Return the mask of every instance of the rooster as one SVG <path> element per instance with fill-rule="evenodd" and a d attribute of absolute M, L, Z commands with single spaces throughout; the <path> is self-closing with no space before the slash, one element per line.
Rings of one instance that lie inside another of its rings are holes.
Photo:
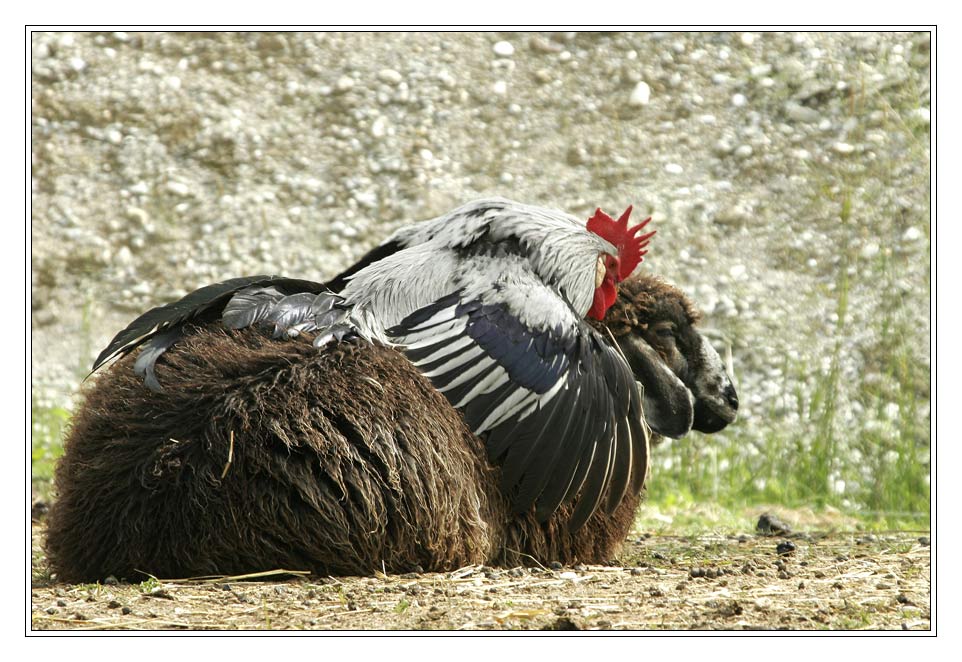
<path fill-rule="evenodd" d="M 585 223 L 565 213 L 502 199 L 485 199 L 466 204 L 438 218 L 403 228 L 327 286 L 309 281 L 266 276 L 233 279 L 197 290 L 178 301 L 146 312 L 117 335 L 95 361 L 94 369 L 143 345 L 134 367 L 152 390 L 162 389 L 154 368 L 159 357 L 193 325 L 216 322 L 231 330 L 266 324 L 278 338 L 312 332 L 315 346 L 357 338 L 396 347 L 460 410 L 469 426 L 485 439 L 489 458 L 502 467 L 502 487 L 518 514 L 533 508 L 543 522 L 561 505 L 580 497 L 568 524 L 575 531 L 600 507 L 611 513 L 627 492 L 641 490 L 648 468 L 648 435 L 644 427 L 639 390 L 629 365 L 616 346 L 584 319 L 602 320 L 616 298 L 616 287 L 642 260 L 653 232 L 641 233 L 648 220 L 629 228 L 630 206 L 617 221 L 599 210 Z"/>

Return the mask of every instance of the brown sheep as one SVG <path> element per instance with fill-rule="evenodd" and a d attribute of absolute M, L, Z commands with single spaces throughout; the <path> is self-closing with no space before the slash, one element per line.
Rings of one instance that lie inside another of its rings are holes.
<path fill-rule="evenodd" d="M 613 559 L 628 533 L 642 494 L 629 494 L 611 515 L 599 509 L 582 529 L 572 533 L 564 525 L 577 500 L 541 523 L 531 514 L 515 515 L 499 487 L 499 470 L 489 464 L 483 441 L 469 431 L 460 415 L 404 357 L 393 350 L 359 341 L 331 345 L 318 353 L 307 337 L 277 341 L 261 330 L 228 331 L 211 325 L 196 327 L 157 364 L 157 374 L 166 387 L 159 393 L 148 390 L 132 369 L 133 355 L 117 362 L 88 388 L 75 416 L 55 478 L 57 496 L 48 519 L 46 551 L 52 568 L 63 582 L 96 581 L 111 575 L 126 579 L 236 574 L 279 568 L 329 574 L 449 570 L 469 564 L 515 565 L 534 562 L 597 563 Z M 690 429 L 716 432 L 734 419 L 738 401 L 717 355 L 695 329 L 696 311 L 681 291 L 649 276 L 622 283 L 621 298 L 605 320 L 644 387 L 647 421 L 656 433 L 679 437 Z"/>

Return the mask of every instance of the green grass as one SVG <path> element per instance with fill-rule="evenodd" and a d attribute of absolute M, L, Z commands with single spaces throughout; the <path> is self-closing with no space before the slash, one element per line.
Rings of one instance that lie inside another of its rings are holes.
<path fill-rule="evenodd" d="M 44 404 L 32 396 L 31 405 L 31 441 L 32 485 L 35 495 L 44 498 L 49 498 L 56 463 L 63 454 L 63 443 L 65 434 L 71 418 L 71 411 L 63 407 Z M 92 300 L 88 295 L 84 300 L 81 307 L 82 315 L 79 333 L 82 342 L 80 355 L 72 371 L 78 384 L 86 378 L 89 372 L 89 366 L 86 362 L 92 351 L 94 334 L 92 328 Z"/>
<path fill-rule="evenodd" d="M 31 414 L 31 451 L 33 488 L 39 496 L 48 497 L 55 466 L 63 451 L 63 435 L 70 419 L 70 412 L 64 408 L 41 406 L 33 400 Z"/>
<path fill-rule="evenodd" d="M 737 513 L 755 503 L 777 504 L 789 508 L 836 509 L 858 518 L 864 527 L 881 529 L 928 528 L 930 512 L 930 374 L 926 320 L 918 319 L 929 296 L 930 281 L 912 282 L 914 310 L 900 290 L 901 280 L 911 277 L 905 257 L 885 248 L 872 257 L 862 257 L 854 245 L 838 247 L 839 263 L 834 268 L 834 285 L 812 295 L 814 299 L 832 297 L 835 317 L 827 369 L 815 368 L 801 360 L 781 365 L 784 381 L 781 392 L 794 394 L 798 405 L 790 424 L 777 423 L 787 419 L 772 408 L 767 416 L 756 413 L 751 432 L 737 424 L 722 434 L 707 437 L 696 433 L 653 451 L 655 462 L 648 503 L 673 512 L 707 502 L 728 513 Z M 874 174 L 837 171 L 825 176 L 834 183 L 813 181 L 813 208 L 835 208 L 837 222 L 847 233 L 859 232 L 852 210 L 868 215 L 874 213 L 872 187 L 863 185 Z M 867 347 L 853 348 L 852 338 L 862 330 L 858 325 L 871 325 L 875 333 Z M 868 320 L 853 321 L 852 302 L 857 295 L 861 306 L 875 311 Z M 876 217 L 877 231 L 899 237 L 899 225 Z M 854 380 L 844 375 L 843 363 L 854 359 L 861 369 Z M 916 138 L 917 127 L 902 127 Z M 671 466 L 665 467 L 664 454 L 670 454 Z M 917 218 L 912 221 L 925 227 L 926 219 Z M 753 445 L 757 452 L 746 452 L 746 445 Z"/>
<path fill-rule="evenodd" d="M 893 393 L 866 379 L 853 384 L 842 381 L 839 368 L 840 349 L 837 344 L 828 371 L 815 377 L 812 390 L 799 398 L 799 411 L 793 425 L 761 425 L 758 452 L 746 452 L 745 445 L 753 442 L 741 439 L 737 423 L 726 433 L 710 436 L 695 433 L 653 451 L 655 462 L 649 493 L 649 504 L 677 512 L 681 508 L 708 503 L 724 511 L 737 512 L 753 504 L 777 504 L 790 508 L 836 509 L 860 518 L 866 526 L 884 528 L 925 528 L 929 527 L 930 493 L 929 478 L 930 433 L 927 409 L 929 372 L 912 358 L 909 336 L 905 333 L 887 354 L 872 357 L 897 386 Z M 862 419 L 846 425 L 839 421 L 839 407 L 843 397 L 856 401 L 862 407 Z M 803 365 L 796 365 L 784 371 L 787 380 L 804 381 L 808 376 Z M 663 453 L 671 453 L 671 466 L 664 468 Z M 844 315 L 839 315 L 839 326 L 845 325 Z"/>

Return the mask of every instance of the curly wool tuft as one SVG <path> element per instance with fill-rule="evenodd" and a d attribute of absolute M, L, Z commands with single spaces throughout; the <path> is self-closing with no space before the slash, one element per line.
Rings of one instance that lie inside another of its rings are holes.
<path fill-rule="evenodd" d="M 657 277 L 649 275 L 637 275 L 619 285 L 618 298 L 606 315 L 605 324 L 615 337 L 622 337 L 645 325 L 652 320 L 673 320 L 681 326 L 696 326 L 701 319 L 701 314 L 681 290 Z"/>

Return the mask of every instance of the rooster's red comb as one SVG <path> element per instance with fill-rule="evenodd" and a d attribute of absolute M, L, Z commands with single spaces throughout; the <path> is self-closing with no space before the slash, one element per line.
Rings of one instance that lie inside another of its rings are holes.
<path fill-rule="evenodd" d="M 613 244 L 618 249 L 620 266 L 618 276 L 619 280 L 624 280 L 632 273 L 648 251 L 645 250 L 656 231 L 652 231 L 644 234 L 639 234 L 650 221 L 651 217 L 632 227 L 628 228 L 628 221 L 633 207 L 629 206 L 616 222 L 599 208 L 587 223 L 587 229 Z"/>

